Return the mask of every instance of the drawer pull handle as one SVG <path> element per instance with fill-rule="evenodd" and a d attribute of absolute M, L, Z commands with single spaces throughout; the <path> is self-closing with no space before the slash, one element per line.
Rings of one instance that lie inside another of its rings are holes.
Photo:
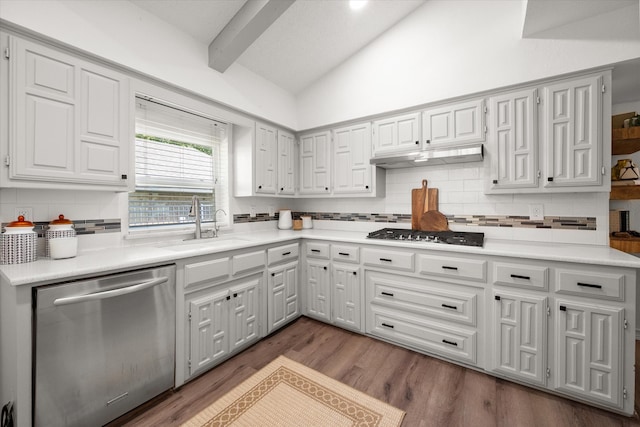
<path fill-rule="evenodd" d="M 559 309 L 561 311 L 566 311 L 566 306 L 560 306 Z"/>
<path fill-rule="evenodd" d="M 457 347 L 458 346 L 457 342 L 449 341 L 445 339 L 443 339 L 442 342 L 446 344 L 452 345 Z"/>
<path fill-rule="evenodd" d="M 383 292 L 385 291 L 381 292 L 381 296 L 382 295 L 393 297 L 394 295 L 393 293 L 385 292 Z"/>
<path fill-rule="evenodd" d="M 510 277 L 513 278 L 519 279 L 530 280 L 530 277 L 528 276 L 513 274 L 511 274 Z"/>
<path fill-rule="evenodd" d="M 392 262 L 392 259 L 384 258 L 379 258 L 380 261 L 387 262 Z"/>
<path fill-rule="evenodd" d="M 389 324 L 383 323 L 381 323 L 382 326 L 393 329 L 394 327 L 394 326 Z"/>
<path fill-rule="evenodd" d="M 445 304 L 440 305 L 445 308 L 456 310 L 457 310 L 457 306 Z"/>
<path fill-rule="evenodd" d="M 453 270 L 457 271 L 458 269 L 457 267 L 449 266 L 442 266 L 443 269 L 452 270 Z"/>
<path fill-rule="evenodd" d="M 290 250 L 289 252 L 286 252 L 282 253 L 282 256 L 286 256 L 291 254 Z"/>
<path fill-rule="evenodd" d="M 583 287 L 595 288 L 600 289 L 602 288 L 602 285 L 591 284 L 578 282 L 577 285 Z"/>
<path fill-rule="evenodd" d="M 311 249 L 311 253 L 312 252 L 320 253 L 320 250 L 318 249 Z"/>
<path fill-rule="evenodd" d="M 337 254 L 344 256 L 349 256 L 349 253 L 341 252 L 340 252 Z"/>

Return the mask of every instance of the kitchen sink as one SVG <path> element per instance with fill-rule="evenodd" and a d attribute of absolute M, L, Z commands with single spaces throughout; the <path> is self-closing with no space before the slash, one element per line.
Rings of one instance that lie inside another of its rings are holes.
<path fill-rule="evenodd" d="M 174 251 L 186 251 L 197 250 L 203 248 L 209 248 L 216 249 L 225 248 L 248 243 L 250 240 L 233 237 L 226 238 L 224 237 L 220 237 L 216 238 L 190 239 L 179 242 L 175 242 L 171 244 L 163 244 L 161 248 Z"/>

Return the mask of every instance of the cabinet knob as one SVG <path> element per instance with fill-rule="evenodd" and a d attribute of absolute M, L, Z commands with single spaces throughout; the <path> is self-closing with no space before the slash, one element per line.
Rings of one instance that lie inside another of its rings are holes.
<path fill-rule="evenodd" d="M 233 295 L 234 298 L 237 298 L 237 295 L 239 294 L 235 293 Z"/>
<path fill-rule="evenodd" d="M 230 296 L 226 296 L 226 300 L 230 300 L 231 297 Z"/>
<path fill-rule="evenodd" d="M 357 273 L 355 270 L 353 273 L 354 276 L 358 274 Z"/>
<path fill-rule="evenodd" d="M 553 182 L 554 178 L 552 177 L 548 177 L 547 180 L 549 182 Z"/>
<path fill-rule="evenodd" d="M 281 186 L 280 191 L 283 191 L 285 189 L 282 187 Z"/>
<path fill-rule="evenodd" d="M 365 188 L 368 189 L 369 189 L 369 185 L 366 185 Z"/>
<path fill-rule="evenodd" d="M 415 144 L 418 145 L 419 143 L 419 141 L 415 141 Z"/>
<path fill-rule="evenodd" d="M 430 140 L 429 139 L 425 141 L 427 142 L 425 143 L 430 144 Z"/>
<path fill-rule="evenodd" d="M 325 270 L 327 270 L 327 267 L 325 266 L 322 268 Z"/>
<path fill-rule="evenodd" d="M 328 187 L 325 187 L 325 191 L 328 191 Z"/>
<path fill-rule="evenodd" d="M 127 174 L 122 174 L 121 177 L 121 179 L 126 180 L 127 178 Z"/>
<path fill-rule="evenodd" d="M 275 273 L 271 273 L 271 276 L 274 277 L 275 275 Z"/>
<path fill-rule="evenodd" d="M 498 180 L 496 179 L 495 178 L 492 182 L 494 183 L 492 184 L 498 184 Z"/>
<path fill-rule="evenodd" d="M 260 185 L 259 184 L 258 189 L 261 189 L 262 187 L 262 185 Z"/>

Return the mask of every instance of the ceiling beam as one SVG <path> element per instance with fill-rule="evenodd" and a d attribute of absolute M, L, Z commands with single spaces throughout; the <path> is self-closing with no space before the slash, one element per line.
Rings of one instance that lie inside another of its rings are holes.
<path fill-rule="evenodd" d="M 250 45 L 292 5 L 295 0 L 248 0 L 211 43 L 208 48 L 209 57 L 208 66 L 222 73 L 234 62 L 235 62 Z"/>

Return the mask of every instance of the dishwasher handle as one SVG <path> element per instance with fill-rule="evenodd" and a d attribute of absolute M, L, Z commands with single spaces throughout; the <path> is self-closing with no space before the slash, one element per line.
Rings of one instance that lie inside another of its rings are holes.
<path fill-rule="evenodd" d="M 56 306 L 66 305 L 71 304 L 89 301 L 99 300 L 138 292 L 167 282 L 169 277 L 161 277 L 149 281 L 125 287 L 107 291 L 99 292 L 83 295 L 79 295 L 55 299 L 53 303 Z"/>

